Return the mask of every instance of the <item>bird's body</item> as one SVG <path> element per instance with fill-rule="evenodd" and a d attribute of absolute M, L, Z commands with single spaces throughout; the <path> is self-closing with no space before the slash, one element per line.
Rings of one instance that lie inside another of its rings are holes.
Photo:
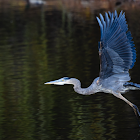
<path fill-rule="evenodd" d="M 135 90 L 140 89 L 140 85 L 131 82 L 127 82 L 131 80 L 131 79 L 129 75 L 129 69 L 131 69 L 134 65 L 136 57 L 136 53 L 133 41 L 132 40 L 131 34 L 128 30 L 128 26 L 126 22 L 125 15 L 122 10 L 118 16 L 116 11 L 113 13 L 105 13 L 105 20 L 101 14 L 100 15 L 100 20 L 97 16 L 97 18 L 101 31 L 101 38 L 99 42 L 99 46 L 100 68 L 100 72 L 99 77 L 95 78 L 91 85 L 89 87 L 85 88 L 81 88 L 81 84 L 79 80 L 75 78 L 71 78 L 65 77 L 58 80 L 53 81 L 45 83 L 46 84 L 57 84 L 55 85 L 73 84 L 74 86 L 74 91 L 80 94 L 85 95 L 90 95 L 99 92 L 110 93 L 119 98 L 123 100 L 130 105 L 133 109 L 137 118 L 137 120 L 139 115 L 140 117 L 140 113 L 136 105 L 135 105 L 122 96 L 122 93 L 124 93 L 129 90 Z M 138 122 L 140 127 L 140 124 L 138 120 Z"/>
<path fill-rule="evenodd" d="M 64 84 L 72 84 L 74 85 L 73 89 L 74 87 L 74 91 L 80 94 L 85 95 L 89 95 L 99 92 L 110 93 L 114 95 L 118 93 L 124 93 L 129 90 L 135 90 L 140 89 L 140 87 L 136 87 L 139 85 L 135 86 L 137 85 L 133 86 L 135 85 L 129 85 L 129 84 L 127 81 L 124 85 L 123 82 L 117 81 L 118 80 L 110 82 L 110 79 L 111 77 L 102 82 L 100 80 L 99 82 L 99 77 L 97 77 L 97 79 L 96 77 L 90 86 L 86 88 L 82 88 L 81 86 L 81 82 L 78 79 L 74 78 L 70 78 L 70 79 L 66 81 L 68 82 Z M 64 79 L 68 77 L 64 77 L 63 79 Z M 47 84 L 49 84 L 48 82 Z M 52 84 L 51 82 L 50 84 Z"/>

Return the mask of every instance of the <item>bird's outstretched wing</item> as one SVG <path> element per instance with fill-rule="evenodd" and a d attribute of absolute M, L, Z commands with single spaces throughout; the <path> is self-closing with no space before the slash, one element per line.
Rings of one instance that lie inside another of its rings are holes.
<path fill-rule="evenodd" d="M 134 65 L 136 57 L 136 53 L 133 41 L 131 41 L 132 39 L 131 34 L 128 30 L 128 26 L 126 22 L 125 15 L 126 14 L 121 11 L 119 15 L 118 16 L 116 11 L 113 13 L 109 13 L 111 12 L 105 13 L 105 19 L 104 19 L 101 13 L 100 15 L 100 19 L 97 17 L 98 22 L 100 27 L 101 33 L 101 38 L 99 43 L 99 47 L 100 65 L 100 77 L 101 79 L 105 79 L 115 74 L 128 73 L 129 69 L 131 69 Z"/>

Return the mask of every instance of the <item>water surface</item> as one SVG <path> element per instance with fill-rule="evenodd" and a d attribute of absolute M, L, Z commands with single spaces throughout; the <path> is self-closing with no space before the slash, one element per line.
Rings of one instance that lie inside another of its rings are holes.
<path fill-rule="evenodd" d="M 82 83 L 82 87 L 86 87 L 90 85 L 94 78 L 98 77 L 99 71 L 98 42 L 100 38 L 100 30 L 96 18 L 100 12 L 104 14 L 104 12 L 110 10 L 109 8 L 87 8 L 75 7 L 71 3 L 62 5 L 56 4 L 50 4 L 42 6 L 22 5 L 2 5 L 0 11 L 0 139 L 3 140 L 115 140 L 130 140 L 139 139 L 139 128 L 132 108 L 124 102 L 109 94 L 100 93 L 88 96 L 80 95 L 74 92 L 71 85 L 60 86 L 48 85 L 44 85 L 44 82 L 57 79 L 65 76 L 78 78 Z M 124 8 L 131 33 L 136 46 L 137 54 L 137 60 L 134 67 L 130 72 L 133 81 L 139 83 L 140 83 L 139 67 L 140 61 L 140 48 L 139 50 L 140 42 L 140 12 L 137 8 L 129 7 L 129 9 L 122 7 L 116 8 L 118 12 Z M 124 95 L 125 97 L 140 108 L 140 91 L 131 91 Z"/>

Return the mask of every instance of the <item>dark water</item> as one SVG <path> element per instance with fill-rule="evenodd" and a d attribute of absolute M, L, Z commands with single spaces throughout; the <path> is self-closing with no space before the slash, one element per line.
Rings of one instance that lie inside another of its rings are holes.
<path fill-rule="evenodd" d="M 98 44 L 100 37 L 100 32 L 96 17 L 100 12 L 103 13 L 108 9 L 101 9 L 89 11 L 88 9 L 81 13 L 78 11 L 71 10 L 63 6 L 58 7 L 48 6 L 34 6 L 36 7 L 22 6 L 2 5 L 0 11 L 0 140 L 116 140 L 140 140 L 140 131 L 132 108 L 124 102 L 109 94 L 100 93 L 88 96 L 83 96 L 74 92 L 71 85 L 60 86 L 48 85 L 44 85 L 44 82 L 57 79 L 66 76 L 78 78 L 82 82 L 82 86 L 86 87 L 90 85 L 94 78 L 98 77 L 99 71 Z M 130 71 L 132 79 L 135 82 L 140 83 L 139 67 L 140 63 L 140 10 L 131 8 L 131 9 L 125 11 L 130 30 L 134 38 L 137 52 L 137 61 L 134 68 Z M 140 91 L 131 91 L 124 95 L 125 97 L 140 108 Z"/>

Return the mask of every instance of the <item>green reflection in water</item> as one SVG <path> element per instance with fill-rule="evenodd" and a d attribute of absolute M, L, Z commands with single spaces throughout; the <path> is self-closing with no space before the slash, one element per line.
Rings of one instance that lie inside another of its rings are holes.
<path fill-rule="evenodd" d="M 3 74 L 3 69 L 0 69 L 0 76 L 1 74 L 0 79 L 0 86 L 1 84 L 0 89 L 0 139 L 3 139 L 4 137 L 4 131 L 2 125 L 3 127 L 4 118 L 3 113 L 4 115 L 4 97 L 3 99 L 4 94 L 3 96 L 4 91 L 3 80 L 4 80 L 3 77 L 4 79 Z M 0 64 L 0 67 L 4 66 L 3 65 L 2 61 Z"/>
<path fill-rule="evenodd" d="M 0 71 L 1 75 L 0 80 L 1 85 L 0 92 L 1 92 L 0 97 L 0 118 L 1 138 L 3 137 L 6 139 L 29 139 L 31 140 L 36 138 L 39 139 L 45 139 L 49 137 L 51 133 L 48 134 L 47 129 L 50 130 L 51 116 L 51 110 L 53 103 L 53 101 L 51 89 L 44 86 L 44 82 L 46 81 L 48 76 L 47 71 L 47 58 L 46 51 L 47 45 L 45 24 L 44 11 L 42 8 L 41 11 L 36 17 L 38 19 L 34 19 L 34 17 L 30 17 L 29 12 L 27 18 L 32 18 L 29 20 L 25 20 L 20 18 L 24 13 L 19 12 L 15 14 L 12 8 L 14 15 L 9 15 L 7 20 L 12 20 L 12 26 L 9 25 L 9 29 L 7 31 L 7 25 L 3 28 L 3 32 L 0 33 L 2 38 L 0 41 L 1 46 L 0 59 Z M 17 18 L 19 22 L 25 22 L 21 26 L 20 33 L 18 29 Z M 41 20 L 39 29 L 37 24 L 36 20 Z"/>

